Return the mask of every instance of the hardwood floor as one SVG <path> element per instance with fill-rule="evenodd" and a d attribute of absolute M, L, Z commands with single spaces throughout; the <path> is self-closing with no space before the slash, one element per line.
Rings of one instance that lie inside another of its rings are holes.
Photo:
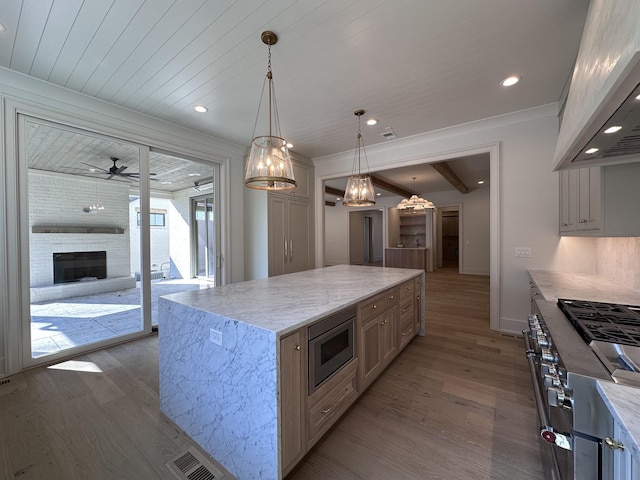
<path fill-rule="evenodd" d="M 542 478 L 536 433 L 537 423 L 522 341 L 489 330 L 489 277 L 457 275 L 454 270 L 444 269 L 427 274 L 427 336 L 416 338 L 287 478 L 291 480 L 340 479 L 451 479 L 455 480 L 510 479 L 526 480 Z M 12 377 L 8 385 L 0 385 L 0 479 L 96 480 L 131 479 L 175 479 L 163 464 L 195 444 L 158 411 L 157 336 L 151 337 L 79 357 L 66 364 L 67 369 L 40 367 Z"/>
<path fill-rule="evenodd" d="M 463 480 L 503 479 L 536 480 L 543 478 L 540 461 L 537 431 L 538 426 L 522 339 L 502 335 L 489 329 L 489 278 L 484 276 L 458 275 L 456 269 L 442 269 L 427 274 L 426 291 L 427 332 L 425 337 L 416 337 L 334 428 L 303 460 L 287 480 L 344 479 L 440 479 Z"/>

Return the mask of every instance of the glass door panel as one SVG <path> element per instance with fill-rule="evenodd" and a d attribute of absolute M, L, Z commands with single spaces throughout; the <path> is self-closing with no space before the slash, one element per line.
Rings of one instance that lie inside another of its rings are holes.
<path fill-rule="evenodd" d="M 131 198 L 139 198 L 140 147 L 136 145 L 57 124 L 22 116 L 19 123 L 21 150 L 20 163 L 27 193 L 28 213 L 28 271 L 30 291 L 29 313 L 23 331 L 26 366 L 73 354 L 140 334 L 144 331 L 141 303 L 141 292 L 135 277 L 139 264 L 131 261 L 140 258 L 140 245 L 130 240 L 130 220 Z"/>
<path fill-rule="evenodd" d="M 212 281 L 215 285 L 215 281 L 217 270 L 217 246 L 216 237 L 214 200 L 213 195 L 193 199 L 195 239 L 196 249 L 196 256 L 197 276 Z"/>

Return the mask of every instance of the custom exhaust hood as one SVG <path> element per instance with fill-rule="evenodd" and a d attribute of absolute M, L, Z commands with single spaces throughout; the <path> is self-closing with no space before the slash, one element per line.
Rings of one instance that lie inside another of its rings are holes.
<path fill-rule="evenodd" d="M 635 98 L 640 95 L 640 2 L 628 1 L 592 0 L 590 5 L 566 102 L 562 110 L 560 130 L 554 158 L 554 170 L 640 161 L 640 98 Z"/>

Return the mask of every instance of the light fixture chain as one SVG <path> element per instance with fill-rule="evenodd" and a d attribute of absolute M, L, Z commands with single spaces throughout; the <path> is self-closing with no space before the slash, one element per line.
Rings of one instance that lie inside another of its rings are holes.
<path fill-rule="evenodd" d="M 259 119 L 260 112 L 263 100 L 266 82 L 268 77 L 264 76 L 263 83 L 259 101 L 258 106 L 258 108 L 251 137 L 251 143 L 255 137 L 255 133 L 257 128 L 257 124 Z"/>

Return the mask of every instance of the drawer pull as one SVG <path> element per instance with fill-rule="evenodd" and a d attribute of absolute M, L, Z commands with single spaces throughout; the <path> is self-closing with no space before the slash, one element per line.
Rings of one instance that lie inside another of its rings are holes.
<path fill-rule="evenodd" d="M 403 309 L 402 308 L 401 313 L 404 313 L 410 310 L 411 308 L 412 307 L 407 307 Z"/>
<path fill-rule="evenodd" d="M 392 300 L 394 299 L 394 296 L 393 295 L 389 295 L 389 299 Z"/>
<path fill-rule="evenodd" d="M 384 321 L 380 322 L 380 325 L 384 325 L 388 323 L 388 320 L 385 319 Z"/>
<path fill-rule="evenodd" d="M 343 400 L 350 392 L 350 391 L 349 387 L 345 387 L 345 391 L 341 397 L 332 405 L 329 408 L 322 410 L 321 414 L 325 415 L 329 413 L 333 410 L 335 406 L 340 404 Z"/>
<path fill-rule="evenodd" d="M 372 309 L 376 309 L 377 307 L 377 305 L 376 304 L 372 304 L 371 307 Z"/>
<path fill-rule="evenodd" d="M 296 345 L 295 348 L 296 351 L 300 351 L 301 349 L 301 345 Z"/>

